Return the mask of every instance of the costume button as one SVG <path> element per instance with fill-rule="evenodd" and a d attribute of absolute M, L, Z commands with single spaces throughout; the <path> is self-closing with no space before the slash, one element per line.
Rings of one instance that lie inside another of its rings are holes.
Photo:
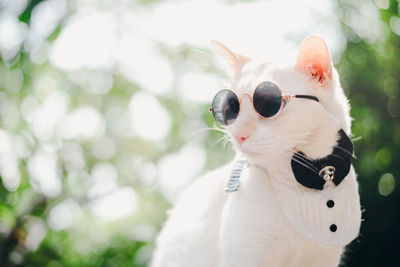
<path fill-rule="evenodd" d="M 335 204 L 333 200 L 328 200 L 326 204 L 328 205 L 326 206 L 330 208 L 334 207 Z"/>
<path fill-rule="evenodd" d="M 333 223 L 330 227 L 330 231 L 332 232 L 336 232 L 337 228 L 338 227 L 334 224 Z"/>

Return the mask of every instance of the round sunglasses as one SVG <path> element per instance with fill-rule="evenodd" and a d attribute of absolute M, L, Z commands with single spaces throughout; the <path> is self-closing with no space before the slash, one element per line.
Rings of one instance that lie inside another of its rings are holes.
<path fill-rule="evenodd" d="M 282 95 L 282 92 L 279 86 L 275 83 L 271 81 L 265 81 L 258 85 L 255 90 L 253 96 L 252 101 L 254 108 L 258 114 L 264 118 L 271 118 L 280 113 L 287 101 L 293 98 L 300 98 L 312 100 L 319 102 L 317 97 L 309 95 Z M 224 126 L 232 124 L 238 116 L 240 111 L 240 102 L 238 97 L 235 92 L 227 89 L 223 89 L 217 93 L 212 102 L 212 106 L 210 110 L 217 122 Z"/>

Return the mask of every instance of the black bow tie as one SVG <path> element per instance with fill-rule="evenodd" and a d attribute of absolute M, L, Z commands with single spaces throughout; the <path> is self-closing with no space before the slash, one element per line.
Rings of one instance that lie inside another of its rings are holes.
<path fill-rule="evenodd" d="M 300 152 L 295 153 L 291 161 L 292 170 L 297 181 L 304 186 L 314 189 L 322 190 L 326 181 L 330 180 L 337 186 L 346 177 L 349 172 L 351 164 L 351 159 L 353 155 L 353 145 L 351 141 L 344 131 L 341 129 L 338 133 L 339 137 L 340 137 L 336 146 L 334 147 L 333 152 L 324 158 L 316 160 L 309 159 L 304 153 Z"/>

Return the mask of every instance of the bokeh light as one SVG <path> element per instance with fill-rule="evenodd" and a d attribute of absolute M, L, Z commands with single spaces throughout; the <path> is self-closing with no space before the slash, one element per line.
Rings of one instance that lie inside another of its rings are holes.
<path fill-rule="evenodd" d="M 380 177 L 378 187 L 379 192 L 382 196 L 386 196 L 390 195 L 393 191 L 395 187 L 395 180 L 392 174 L 388 173 L 386 173 Z"/>

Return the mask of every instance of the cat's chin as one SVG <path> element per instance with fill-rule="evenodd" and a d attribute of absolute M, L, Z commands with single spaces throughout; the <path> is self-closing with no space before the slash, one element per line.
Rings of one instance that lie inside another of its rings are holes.
<path fill-rule="evenodd" d="M 250 158 L 255 158 L 259 159 L 264 158 L 267 156 L 263 153 L 252 152 L 244 151 L 239 151 L 247 157 Z"/>
<path fill-rule="evenodd" d="M 266 151 L 256 151 L 248 149 L 245 145 L 236 145 L 235 147 L 238 152 L 244 155 L 251 160 L 262 161 L 268 160 L 268 158 L 272 155 L 270 154 L 275 154 L 270 152 L 266 153 L 264 152 Z"/>
<path fill-rule="evenodd" d="M 241 154 L 250 159 L 255 159 L 255 158 L 259 159 L 265 157 L 265 153 L 258 152 L 254 151 L 251 151 L 247 149 L 242 146 L 238 145 L 234 145 L 235 149 L 237 152 L 237 153 Z"/>

